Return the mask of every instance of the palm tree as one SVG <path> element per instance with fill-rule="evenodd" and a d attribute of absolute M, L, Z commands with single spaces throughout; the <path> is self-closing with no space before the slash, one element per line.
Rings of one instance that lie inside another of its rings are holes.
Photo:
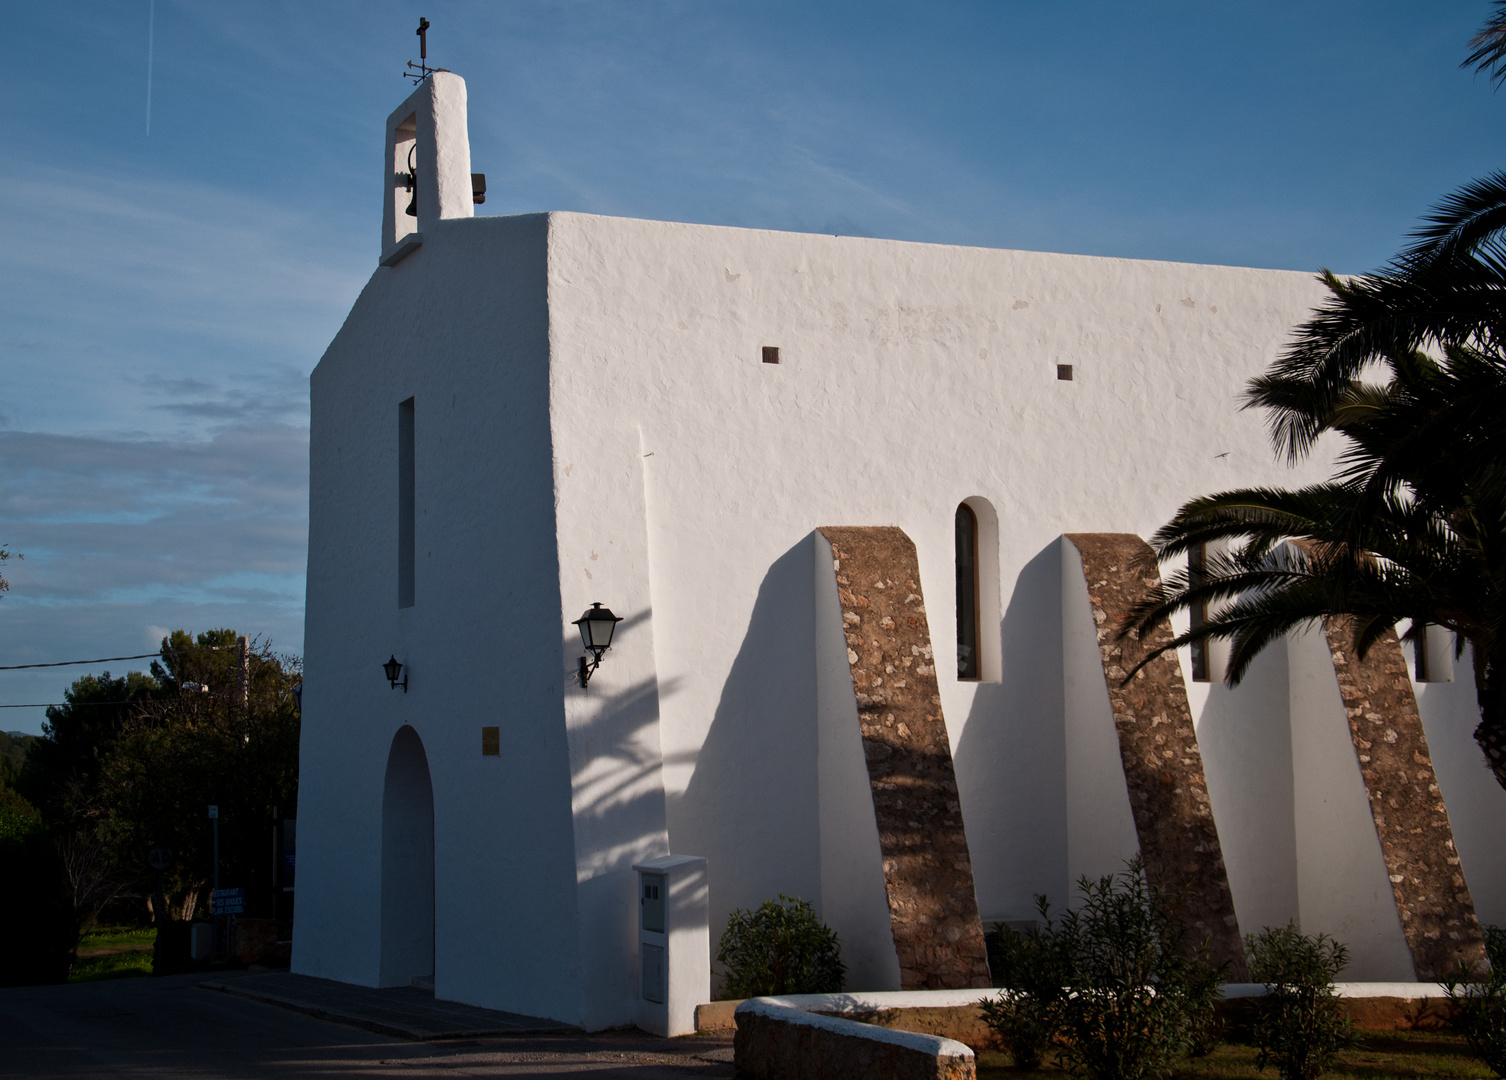
<path fill-rule="evenodd" d="M 1225 492 L 1189 501 L 1150 541 L 1159 559 L 1223 548 L 1202 560 L 1197 572 L 1177 571 L 1137 608 L 1124 633 L 1138 633 L 1178 611 L 1216 612 L 1150 655 L 1208 638 L 1232 641 L 1228 681 L 1237 684 L 1259 651 L 1295 628 L 1342 616 L 1352 620 L 1355 653 L 1360 657 L 1401 620 L 1411 619 L 1414 642 L 1429 623 L 1455 632 L 1460 650 L 1469 645 L 1482 721 L 1474 733 L 1499 783 L 1506 788 L 1506 173 L 1498 173 L 1447 196 L 1415 234 L 1415 242 L 1381 271 L 1347 281 L 1325 270 L 1321 278 L 1331 294 L 1268 372 L 1249 383 L 1244 406 L 1267 409 L 1272 440 L 1291 462 L 1303 458 L 1330 431 L 1343 440 L 1334 475 L 1321 484 L 1295 490 L 1257 488 Z"/>
<path fill-rule="evenodd" d="M 1494 0 L 1494 12 L 1483 27 L 1469 43 L 1474 49 L 1460 66 L 1490 72 L 1492 84 L 1499 86 L 1506 78 L 1506 0 Z"/>

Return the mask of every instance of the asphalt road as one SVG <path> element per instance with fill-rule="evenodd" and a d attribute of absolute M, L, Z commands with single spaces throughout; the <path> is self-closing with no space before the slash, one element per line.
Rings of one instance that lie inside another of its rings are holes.
<path fill-rule="evenodd" d="M 59 986 L 0 989 L 0 1077 L 96 1078 L 113 1077 L 192 1078 L 196 1080 L 274 1076 L 288 1080 L 375 1077 L 420 1080 L 431 1077 L 545 1077 L 586 1074 L 598 1080 L 682 1080 L 731 1077 L 730 1038 L 661 1039 L 634 1031 L 593 1035 L 498 1037 L 421 1043 L 386 1037 L 241 997 L 197 988 L 201 975 L 135 978 Z"/>

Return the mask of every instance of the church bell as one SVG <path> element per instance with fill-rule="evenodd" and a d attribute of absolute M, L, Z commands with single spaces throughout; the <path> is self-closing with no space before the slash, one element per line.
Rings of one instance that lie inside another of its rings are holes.
<path fill-rule="evenodd" d="M 414 154 L 417 146 L 410 148 L 408 161 L 409 169 L 404 178 L 406 190 L 413 194 L 405 211 L 405 215 L 417 218 L 417 193 L 416 172 L 414 164 Z"/>

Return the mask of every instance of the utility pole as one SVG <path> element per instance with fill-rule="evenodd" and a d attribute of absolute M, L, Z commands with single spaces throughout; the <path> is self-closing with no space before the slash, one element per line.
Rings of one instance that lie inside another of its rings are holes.
<path fill-rule="evenodd" d="M 164 929 L 168 923 L 163 877 L 165 871 L 172 866 L 174 857 L 172 850 L 164 845 L 158 844 L 149 849 L 148 864 L 155 871 L 156 887 L 153 909 L 153 918 L 155 933 L 153 949 L 153 974 L 166 974 L 169 964 L 174 958 L 164 954 L 170 943 L 164 939 Z"/>
<path fill-rule="evenodd" d="M 208 809 L 213 828 L 213 883 L 211 897 L 210 916 L 214 927 L 213 931 L 214 939 L 213 951 L 217 956 L 222 950 L 222 946 L 219 920 L 215 917 L 214 908 L 215 898 L 220 888 L 219 872 L 220 868 L 219 851 L 219 810 L 218 805 L 210 805 Z"/>
<path fill-rule="evenodd" d="M 239 687 L 242 707 L 248 717 L 250 713 L 249 698 L 249 686 L 250 680 L 248 638 L 244 634 L 238 638 L 239 680 Z"/>
<path fill-rule="evenodd" d="M 275 922 L 278 915 L 279 857 L 279 820 L 279 806 L 272 806 L 272 843 L 271 848 L 272 860 L 270 881 L 271 885 L 271 916 Z"/>

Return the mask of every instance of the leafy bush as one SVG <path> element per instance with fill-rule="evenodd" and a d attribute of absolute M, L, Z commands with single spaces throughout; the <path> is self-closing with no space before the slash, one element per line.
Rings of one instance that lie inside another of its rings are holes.
<path fill-rule="evenodd" d="M 70 899 L 68 881 L 56 849 L 37 811 L 16 793 L 0 789 L 0 926 L 7 928 L 8 942 L 0 951 L 0 986 L 60 983 L 67 979 L 79 933 Z"/>
<path fill-rule="evenodd" d="M 1086 1080 L 1140 1080 L 1168 1075 L 1175 1063 L 1207 1045 L 1220 971 L 1209 959 L 1206 940 L 1193 943 L 1176 895 L 1148 877 L 1139 857 L 1122 874 L 1078 882 L 1082 903 L 1054 922 L 1045 898 L 1038 899 L 1043 928 L 1001 941 L 999 979 L 1006 991 L 983 1007 L 986 1021 L 1004 1038 L 1021 1067 L 1053 1046 L 1060 1065 Z"/>
<path fill-rule="evenodd" d="M 841 991 L 846 974 L 836 933 L 820 922 L 809 902 L 780 894 L 778 901 L 765 901 L 757 910 L 734 909 L 719 944 L 716 960 L 727 972 L 722 988 L 723 999 Z"/>
<path fill-rule="evenodd" d="M 1448 982 L 1445 989 L 1453 1006 L 1453 1028 L 1464 1036 L 1472 1054 L 1500 1077 L 1506 1077 L 1506 929 L 1486 925 L 1484 932 L 1487 956 L 1491 965 L 1491 973 L 1482 980 L 1471 966 L 1461 965 L 1459 978 Z"/>
<path fill-rule="evenodd" d="M 1303 935 L 1291 924 L 1280 928 L 1267 927 L 1258 934 L 1246 935 L 1246 946 L 1253 980 L 1266 984 L 1266 996 L 1253 999 L 1252 1039 L 1259 1050 L 1258 1068 L 1274 1064 L 1283 1080 L 1313 1080 L 1329 1069 L 1338 1054 L 1355 1043 L 1346 1008 L 1334 991 L 1334 980 L 1349 958 L 1346 946 L 1323 934 Z"/>
<path fill-rule="evenodd" d="M 1193 1058 L 1203 1058 L 1214 1052 L 1223 1042 L 1225 1031 L 1224 1021 L 1216 1006 L 1221 998 L 1225 965 L 1214 965 L 1204 952 L 1200 961 L 1192 966 L 1184 992 L 1191 1024 L 1189 1054 Z"/>
<path fill-rule="evenodd" d="M 1054 1041 L 1058 1027 L 1060 1003 L 1069 979 L 1070 964 L 1054 934 L 1050 932 L 1049 913 L 1044 896 L 1036 900 L 1048 929 L 1015 930 L 1000 923 L 988 937 L 990 967 L 996 983 L 1006 990 L 997 998 L 979 1003 L 985 1022 L 999 1034 L 1017 1067 L 1032 1071 L 1040 1068 Z"/>

